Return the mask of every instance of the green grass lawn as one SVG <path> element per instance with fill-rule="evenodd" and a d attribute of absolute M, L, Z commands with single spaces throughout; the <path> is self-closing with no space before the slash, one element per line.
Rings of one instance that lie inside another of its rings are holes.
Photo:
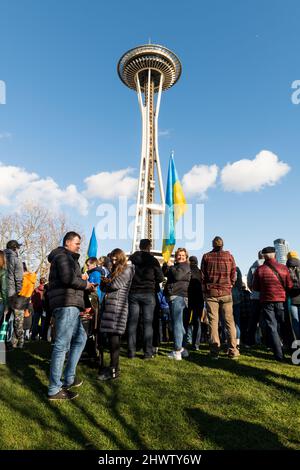
<path fill-rule="evenodd" d="M 203 345 L 201 351 L 191 352 L 190 358 L 177 362 L 166 358 L 167 349 L 163 348 L 159 356 L 151 361 L 131 360 L 121 356 L 121 378 L 103 384 L 96 380 L 96 370 L 85 364 L 80 364 L 78 374 L 84 381 L 78 398 L 70 402 L 48 402 L 46 395 L 51 346 L 44 343 L 25 344 L 25 350 L 17 350 L 8 354 L 8 364 L 0 367 L 0 449 L 162 449 L 166 450 L 207 449 L 300 449 L 300 368 L 289 364 L 278 364 L 272 360 L 272 355 L 262 349 L 256 349 L 251 353 L 245 352 L 238 361 L 230 361 L 225 357 L 213 362 L 207 356 L 207 347 Z"/>

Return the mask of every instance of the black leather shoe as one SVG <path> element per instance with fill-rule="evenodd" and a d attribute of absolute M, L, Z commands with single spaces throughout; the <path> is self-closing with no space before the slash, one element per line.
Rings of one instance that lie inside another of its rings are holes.
<path fill-rule="evenodd" d="M 104 381 L 118 378 L 120 374 L 120 373 L 119 369 L 118 369 L 110 367 L 106 369 L 99 375 L 98 374 L 97 380 L 102 381 Z"/>

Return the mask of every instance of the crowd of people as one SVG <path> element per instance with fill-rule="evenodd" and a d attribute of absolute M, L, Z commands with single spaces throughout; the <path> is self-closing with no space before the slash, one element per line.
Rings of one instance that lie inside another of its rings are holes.
<path fill-rule="evenodd" d="M 115 249 L 105 257 L 87 259 L 83 270 L 79 264 L 81 237 L 77 232 L 68 232 L 63 239 L 63 245 L 53 250 L 48 257 L 50 267 L 48 279 L 41 277 L 36 288 L 36 273 L 29 273 L 19 254 L 20 244 L 15 240 L 9 241 L 5 250 L 0 251 L 0 340 L 8 353 L 24 346 L 24 341 L 44 340 L 52 342 L 52 349 L 48 395 L 49 400 L 69 400 L 79 395 L 73 390 L 83 383 L 76 375 L 77 364 L 84 354 L 98 363 L 98 381 L 115 380 L 120 374 L 119 360 L 122 339 L 126 339 L 128 359 L 135 360 L 138 350 L 143 349 L 143 360 L 152 360 L 157 355 L 161 342 L 173 343 L 173 349 L 168 355 L 168 359 L 179 361 L 189 357 L 189 350 L 199 350 L 201 343 L 208 343 L 211 360 L 218 360 L 222 351 L 231 360 L 238 359 L 242 347 L 249 349 L 259 343 L 272 350 L 275 360 L 282 362 L 294 339 L 300 340 L 300 259 L 295 251 L 289 253 L 286 265 L 277 262 L 274 247 L 265 247 L 258 254 L 258 258 L 249 270 L 246 284 L 232 254 L 224 249 L 222 237 L 215 237 L 212 242 L 212 250 L 204 254 L 199 267 L 197 257 L 188 255 L 186 248 L 178 248 L 175 253 L 174 261 L 161 264 L 151 253 L 151 241 L 146 239 L 140 240 L 140 249 L 128 257 L 120 248 Z M 110 353 L 110 364 L 106 368 L 103 360 L 105 347 Z"/>

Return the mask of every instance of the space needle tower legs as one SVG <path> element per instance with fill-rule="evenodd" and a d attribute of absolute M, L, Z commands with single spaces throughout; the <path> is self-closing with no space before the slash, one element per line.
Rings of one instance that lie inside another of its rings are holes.
<path fill-rule="evenodd" d="M 137 92 L 142 120 L 142 142 L 139 179 L 132 251 L 138 250 L 140 240 L 144 238 L 150 239 L 152 243 L 152 250 L 155 250 L 154 215 L 164 214 L 165 200 L 160 163 L 158 147 L 158 119 L 162 92 L 172 86 L 179 79 L 181 72 L 181 63 L 175 54 L 163 46 L 150 45 L 140 46 L 129 51 L 122 56 L 118 65 L 118 72 L 121 79 L 125 84 Z M 156 173 L 158 181 L 158 195 L 156 193 Z M 155 200 L 159 196 L 159 203 Z"/>

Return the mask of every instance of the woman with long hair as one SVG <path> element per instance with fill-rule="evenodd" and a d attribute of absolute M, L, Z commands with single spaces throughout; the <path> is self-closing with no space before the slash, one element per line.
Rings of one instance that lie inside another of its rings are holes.
<path fill-rule="evenodd" d="M 100 333 L 106 333 L 108 337 L 110 356 L 110 367 L 100 370 L 98 379 L 102 381 L 116 378 L 120 375 L 119 368 L 119 360 L 121 337 L 125 332 L 128 315 L 128 295 L 134 273 L 134 265 L 127 265 L 127 259 L 125 253 L 119 248 L 113 250 L 110 254 L 112 265 L 112 270 L 109 278 L 102 278 L 101 289 L 105 292 L 104 305 L 100 323 Z"/>
<path fill-rule="evenodd" d="M 0 325 L 1 325 L 4 318 L 4 314 L 8 309 L 8 283 L 7 278 L 6 261 L 4 252 L 0 249 Z"/>

